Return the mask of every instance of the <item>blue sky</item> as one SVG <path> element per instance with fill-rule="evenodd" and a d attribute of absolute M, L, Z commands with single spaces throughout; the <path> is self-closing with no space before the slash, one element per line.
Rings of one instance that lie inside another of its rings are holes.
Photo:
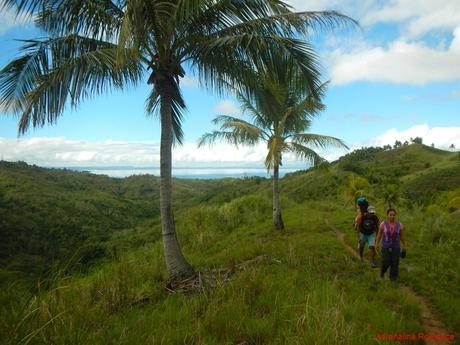
<path fill-rule="evenodd" d="M 460 44 L 460 0 L 444 0 L 441 8 L 438 1 L 426 0 L 361 1 L 341 0 L 289 1 L 298 10 L 316 10 L 335 9 L 358 20 L 362 28 L 353 31 L 347 30 L 313 34 L 311 39 L 322 61 L 324 80 L 331 80 L 325 101 L 327 108 L 313 124 L 312 132 L 341 138 L 353 149 L 363 146 L 392 144 L 396 140 L 407 140 L 411 137 L 421 136 L 426 144 L 447 149 L 451 144 L 460 149 Z M 144 102 L 149 89 L 146 85 L 138 88 L 112 92 L 87 101 L 75 110 L 67 109 L 56 124 L 32 130 L 18 140 L 17 135 L 17 118 L 0 113 L 0 158 L 8 160 L 22 160 L 43 166 L 102 165 L 157 165 L 159 157 L 159 123 L 157 119 L 145 117 Z M 185 136 L 185 146 L 173 150 L 175 164 L 184 166 L 203 163 L 224 164 L 262 164 L 265 152 L 264 146 L 236 149 L 226 144 L 219 144 L 212 148 L 196 149 L 196 141 L 205 132 L 213 129 L 211 118 L 222 113 L 244 116 L 231 96 L 218 98 L 200 87 L 192 74 L 182 81 L 184 95 L 188 108 L 183 125 Z M 17 54 L 18 43 L 13 39 L 37 37 L 38 33 L 32 24 L 16 22 L 12 13 L 0 14 L 0 67 L 4 65 Z M 346 151 L 328 151 L 322 153 L 329 159 L 335 159 Z M 291 156 L 286 158 L 297 164 Z"/>

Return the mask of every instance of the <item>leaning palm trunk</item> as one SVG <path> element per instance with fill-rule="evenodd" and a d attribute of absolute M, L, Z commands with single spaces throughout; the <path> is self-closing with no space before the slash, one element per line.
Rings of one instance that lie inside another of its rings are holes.
<path fill-rule="evenodd" d="M 284 225 L 281 214 L 281 208 L 279 194 L 280 194 L 279 185 L 279 166 L 277 163 L 274 167 L 273 174 L 273 179 L 272 183 L 273 191 L 273 223 L 276 229 L 278 230 L 282 230 L 284 229 Z"/>
<path fill-rule="evenodd" d="M 172 105 L 171 98 L 166 90 L 166 94 L 161 97 L 160 113 L 161 119 L 161 143 L 160 152 L 161 156 L 160 165 L 160 201 L 161 225 L 165 260 L 168 273 L 171 280 L 173 280 L 194 275 L 194 270 L 184 257 L 181 251 L 177 241 L 173 212 L 172 207 L 172 115 L 171 117 Z"/>

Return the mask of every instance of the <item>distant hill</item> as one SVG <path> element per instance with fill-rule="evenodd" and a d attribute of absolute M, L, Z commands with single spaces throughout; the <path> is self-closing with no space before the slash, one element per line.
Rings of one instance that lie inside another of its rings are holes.
<path fill-rule="evenodd" d="M 134 176 L 123 179 L 110 178 L 104 175 L 96 175 L 85 172 L 78 172 L 62 169 L 48 169 L 19 162 L 15 163 L 0 161 L 0 268 L 38 273 L 50 267 L 51 263 L 67 260 L 77 252 L 80 262 L 88 263 L 105 255 L 103 243 L 116 232 L 141 226 L 148 230 L 149 225 L 142 225 L 145 221 L 159 216 L 159 178 L 148 175 Z M 254 190 L 263 179 L 245 179 L 242 183 L 231 179 L 203 181 L 199 180 L 174 180 L 174 200 L 176 207 L 188 207 L 202 202 L 227 201 L 237 196 L 246 194 Z M 159 239 L 159 233 L 152 234 L 152 239 Z"/>
<path fill-rule="evenodd" d="M 159 222 L 159 179 L 148 175 L 118 179 L 81 172 L 42 168 L 21 163 L 0 162 L 0 318 L 0 343 L 11 344 L 138 344 L 147 342 L 154 344 L 327 344 L 334 343 L 361 344 L 376 343 L 376 334 L 416 334 L 433 332 L 422 325 L 420 300 L 406 294 L 402 286 L 409 287 L 419 295 L 458 341 L 460 325 L 460 243 L 458 233 L 460 226 L 460 154 L 414 144 L 395 149 L 365 148 L 349 154 L 332 163 L 286 175 L 281 181 L 281 201 L 286 232 L 274 231 L 271 220 L 271 181 L 263 178 L 208 180 L 174 180 L 174 205 L 178 239 L 184 254 L 205 282 L 202 290 L 185 293 L 166 289 L 168 276 L 164 261 Z M 381 279 L 377 271 L 355 259 L 343 244 L 356 248 L 356 238 L 353 223 L 356 212 L 353 195 L 358 190 L 367 196 L 383 218 L 390 199 L 398 211 L 398 219 L 404 223 L 408 244 L 408 256 L 401 262 L 399 285 Z"/>
<path fill-rule="evenodd" d="M 355 151 L 340 158 L 337 163 L 342 170 L 355 172 L 372 177 L 389 177 L 387 176 L 401 177 L 413 174 L 428 169 L 433 166 L 444 167 L 452 167 L 459 163 L 458 154 L 433 148 L 422 144 L 411 144 L 413 145 L 404 146 L 394 149 L 386 150 L 382 148 L 366 148 Z"/>
<path fill-rule="evenodd" d="M 58 169 L 47 169 L 20 163 L 12 163 L 1 161 L 0 166 L 0 228 L 2 239 L 0 246 L 0 266 L 14 270 L 40 272 L 53 262 L 68 258 L 80 247 L 82 262 L 89 262 L 105 255 L 103 243 L 116 232 L 141 226 L 149 229 L 145 223 L 159 215 L 159 178 L 148 175 L 134 176 L 122 179 L 116 179 L 101 175 Z M 400 185 L 401 195 L 415 202 L 430 202 L 440 192 L 454 189 L 460 185 L 460 165 L 459 154 L 444 151 L 423 145 L 414 144 L 396 149 L 368 148 L 355 151 L 342 157 L 327 168 L 329 173 L 325 175 L 324 170 L 313 168 L 306 171 L 289 174 L 282 180 L 283 196 L 297 202 L 334 195 L 347 183 L 347 177 L 349 173 L 365 177 L 375 188 L 374 194 L 387 183 L 396 183 Z M 174 198 L 175 208 L 185 208 L 206 203 L 223 203 L 254 192 L 262 193 L 270 199 L 270 181 L 256 177 L 243 179 L 197 180 L 174 179 Z M 159 239 L 159 234 L 152 234 L 152 239 Z"/>
<path fill-rule="evenodd" d="M 0 232 L 2 239 L 0 243 L 0 267 L 12 270 L 41 272 L 53 263 L 68 260 L 77 252 L 80 263 L 89 263 L 107 254 L 104 243 L 115 233 L 128 229 L 139 228 L 151 232 L 152 240 L 160 238 L 159 230 L 154 230 L 152 224 L 158 224 L 159 208 L 159 178 L 148 175 L 133 176 L 122 179 L 110 178 L 106 176 L 60 169 L 49 169 L 28 165 L 22 162 L 14 163 L 0 161 Z M 434 200 L 439 193 L 460 187 L 460 154 L 439 150 L 424 145 L 414 144 L 390 150 L 379 148 L 364 148 L 345 155 L 325 168 L 315 168 L 286 175 L 282 180 L 282 197 L 297 202 L 327 198 L 340 199 L 351 175 L 360 176 L 369 181 L 372 191 L 368 191 L 368 195 L 381 195 L 386 184 L 395 182 L 399 187 L 400 197 L 409 199 L 413 203 L 426 203 Z M 270 201 L 271 183 L 267 179 L 256 177 L 241 179 L 199 180 L 174 179 L 174 206 L 177 210 L 204 204 L 221 204 L 251 193 L 263 193 Z"/>
<path fill-rule="evenodd" d="M 439 193 L 460 187 L 460 153 L 444 151 L 420 144 L 414 144 L 392 149 L 384 149 L 380 147 L 373 147 L 360 149 L 346 155 L 326 166 L 288 174 L 283 181 L 284 190 L 294 199 L 300 201 L 310 198 L 322 198 L 333 195 L 337 196 L 349 181 L 350 176 L 358 176 L 364 178 L 369 184 L 371 194 L 381 194 L 385 186 L 389 184 L 397 185 L 400 196 L 410 199 L 414 203 L 426 203 L 434 200 Z"/>

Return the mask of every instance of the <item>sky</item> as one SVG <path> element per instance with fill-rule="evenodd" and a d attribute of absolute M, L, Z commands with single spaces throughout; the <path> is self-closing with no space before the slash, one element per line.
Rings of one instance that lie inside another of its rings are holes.
<path fill-rule="evenodd" d="M 313 122 L 310 132 L 341 138 L 352 150 L 365 146 L 380 146 L 421 136 L 425 144 L 448 150 L 453 143 L 456 151 L 460 149 L 460 0 L 435 1 L 431 0 L 316 0 L 312 1 L 292 0 L 290 4 L 298 11 L 336 10 L 357 20 L 361 27 L 354 29 L 338 29 L 327 32 L 321 30 L 314 32 L 307 38 L 315 47 L 322 65 L 322 79 L 331 81 L 325 99 L 326 109 Z M 145 82 L 145 86 L 107 93 L 85 102 L 76 109 L 67 109 L 55 124 L 30 130 L 19 138 L 17 132 L 18 118 L 0 111 L 0 159 L 11 161 L 23 160 L 30 164 L 55 167 L 88 166 L 159 166 L 160 120 L 145 115 L 145 100 L 149 90 Z M 173 149 L 174 166 L 204 166 L 263 165 L 266 149 L 264 143 L 254 147 L 236 147 L 223 143 L 198 149 L 197 140 L 203 133 L 216 129 L 210 121 L 218 114 L 227 114 L 248 119 L 231 95 L 218 97 L 201 87 L 193 74 L 189 72 L 181 82 L 187 109 L 183 123 L 184 145 Z M 14 39 L 37 38 L 40 34 L 32 23 L 17 20 L 12 12 L 1 12 L 0 17 L 0 69 L 17 55 L 20 44 Z M 327 159 L 334 160 L 348 151 L 331 149 L 319 152 Z M 285 164 L 306 166 L 289 155 L 285 157 Z"/>

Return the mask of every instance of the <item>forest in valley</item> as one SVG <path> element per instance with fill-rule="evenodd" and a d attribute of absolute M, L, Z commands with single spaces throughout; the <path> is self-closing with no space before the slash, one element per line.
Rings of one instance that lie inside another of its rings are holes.
<path fill-rule="evenodd" d="M 354 248 L 357 244 L 352 224 L 356 213 L 354 197 L 359 191 L 375 206 L 382 220 L 389 204 L 398 210 L 398 218 L 407 228 L 408 257 L 401 262 L 399 285 L 408 287 L 427 300 L 435 314 L 453 335 L 460 326 L 459 272 L 460 268 L 458 232 L 460 228 L 460 154 L 415 143 L 396 147 L 374 147 L 357 150 L 332 163 L 289 174 L 280 180 L 280 191 L 285 230 L 276 230 L 271 220 L 271 180 L 259 177 L 213 180 L 174 179 L 174 201 L 178 238 L 185 255 L 199 274 L 202 283 L 198 289 L 168 289 L 168 275 L 163 258 L 160 227 L 158 177 L 143 175 L 120 179 L 69 170 L 47 169 L 20 163 L 1 162 L 0 176 L 1 292 L 1 343 L 66 344 L 138 343 L 143 339 L 160 344 L 216 344 L 242 342 L 253 344 L 303 343 L 307 340 L 328 344 L 332 338 L 351 344 L 375 341 L 376 333 L 416 333 L 423 330 L 419 303 L 407 297 L 398 286 L 381 280 L 371 268 L 355 260 L 338 240 L 336 231 L 345 233 L 345 242 Z M 360 315 L 373 318 L 364 332 Z"/>

